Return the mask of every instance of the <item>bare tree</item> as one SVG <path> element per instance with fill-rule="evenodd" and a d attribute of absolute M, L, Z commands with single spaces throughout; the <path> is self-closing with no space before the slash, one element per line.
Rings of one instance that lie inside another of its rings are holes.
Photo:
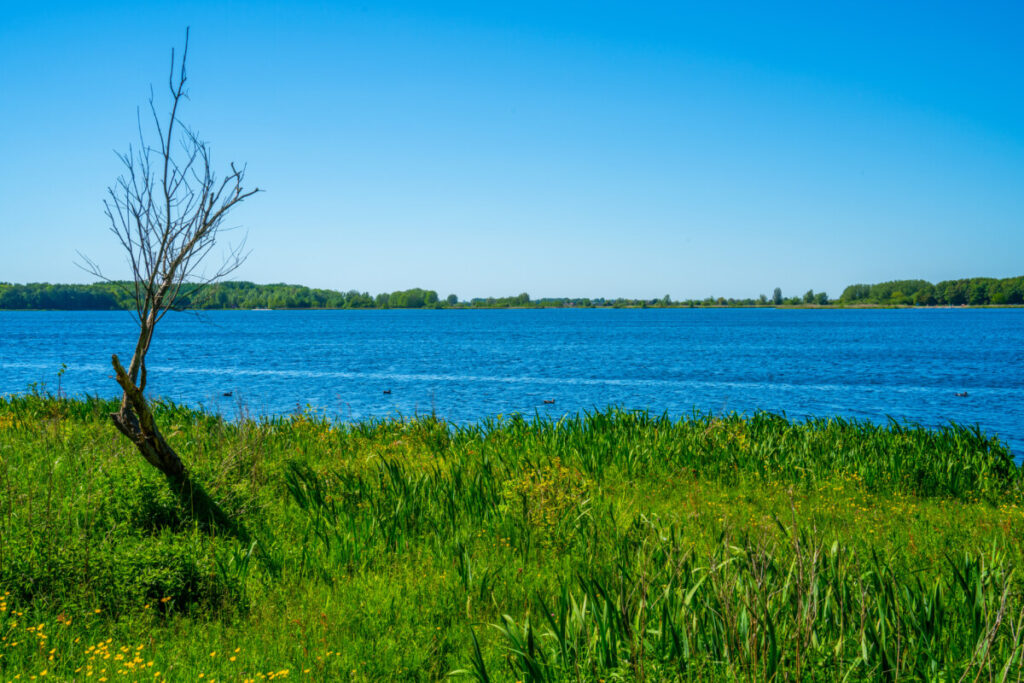
<path fill-rule="evenodd" d="M 104 203 L 111 230 L 126 253 L 133 279 L 127 286 L 134 297 L 139 335 L 131 361 L 125 369 L 116 353 L 111 357 L 116 379 L 123 392 L 119 410 L 111 415 L 116 428 L 131 440 L 145 459 L 174 482 L 188 482 L 188 472 L 180 457 L 161 435 L 145 395 L 147 384 L 146 359 L 157 323 L 178 304 L 185 284 L 189 292 L 220 279 L 238 268 L 245 259 L 244 239 L 236 247 L 228 247 L 211 271 L 207 260 L 225 228 L 224 221 L 231 209 L 260 190 L 244 188 L 245 167 L 238 168 L 232 163 L 222 178 L 212 169 L 210 146 L 179 120 L 179 107 L 188 97 L 186 89 L 187 34 L 179 65 L 172 48 L 168 87 L 170 94 L 170 113 L 161 118 L 151 89 L 149 109 L 157 145 L 147 144 L 139 116 L 139 146 L 118 154 L 125 171 L 109 189 Z M 95 262 L 83 256 L 84 269 L 107 281 Z"/>

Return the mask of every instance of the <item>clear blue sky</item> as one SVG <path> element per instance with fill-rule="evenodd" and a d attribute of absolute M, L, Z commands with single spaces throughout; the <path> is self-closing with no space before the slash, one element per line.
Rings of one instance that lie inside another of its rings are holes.
<path fill-rule="evenodd" d="M 120 173 L 114 153 L 134 141 L 137 108 L 166 79 L 170 49 L 191 25 L 190 100 L 183 115 L 212 144 L 216 162 L 247 161 L 251 181 L 267 190 L 236 211 L 233 222 L 246 228 L 252 255 L 237 278 L 376 292 L 420 286 L 465 297 L 509 294 L 654 297 L 755 296 L 780 285 L 788 295 L 814 288 L 837 296 L 846 284 L 901 278 L 1005 277 L 1024 273 L 1024 9 L 1020 2 L 594 3 L 423 3 L 10 2 L 0 1 L 0 281 L 88 282 L 73 264 L 78 249 L 102 263 L 113 276 L 127 275 L 101 210 L 105 189 Z"/>

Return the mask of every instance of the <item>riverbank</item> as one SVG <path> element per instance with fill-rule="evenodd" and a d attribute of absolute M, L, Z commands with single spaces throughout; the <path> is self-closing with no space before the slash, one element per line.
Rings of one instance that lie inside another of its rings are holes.
<path fill-rule="evenodd" d="M 892 310 L 898 309 L 927 310 L 1022 309 L 1024 304 L 942 305 L 887 304 L 853 303 L 847 304 L 838 302 L 831 304 L 783 304 L 779 305 L 727 304 L 708 303 L 671 305 L 643 304 L 584 305 L 568 304 L 539 304 L 526 306 L 510 305 L 444 305 L 421 307 L 388 307 L 360 308 L 323 306 L 319 307 L 255 308 L 224 308 L 208 307 L 200 309 L 182 309 L 194 313 L 235 311 L 242 312 L 271 312 L 294 311 L 298 312 L 321 311 L 380 311 L 395 310 L 442 311 L 507 310 L 563 310 L 567 309 L 590 310 L 658 310 L 719 309 L 782 310 Z M 130 310 L 124 309 L 8 308 L 1 311 L 32 313 L 37 312 L 105 312 L 109 310 Z"/>
<path fill-rule="evenodd" d="M 821 305 L 745 306 L 716 305 L 685 307 L 668 307 L 672 308 L 689 308 L 703 310 L 740 309 L 761 310 L 947 310 L 1004 309 L 1020 309 L 1024 307 L 1019 305 L 948 306 L 877 305 L 866 304 L 862 305 Z M 513 311 L 534 310 L 669 310 L 664 307 L 636 306 L 585 307 L 567 306 L 537 306 L 535 307 L 446 307 L 434 309 L 356 309 L 314 308 L 264 309 L 206 309 L 194 312 L 200 315 L 207 312 L 316 312 L 410 310 L 482 311 L 501 310 Z M 61 312 L 62 309 L 22 309 L 9 311 L 15 313 Z M 76 312 L 106 312 L 104 311 L 72 311 Z"/>
<path fill-rule="evenodd" d="M 848 286 L 838 299 L 810 290 L 800 296 L 784 297 L 778 287 L 771 297 L 764 295 L 743 298 L 710 296 L 699 299 L 674 300 L 667 294 L 659 298 L 599 297 L 551 297 L 533 298 L 525 292 L 513 296 L 460 298 L 453 293 L 442 299 L 436 291 L 421 288 L 379 293 L 375 296 L 356 290 L 342 291 L 284 284 L 259 284 L 243 281 L 223 281 L 206 286 L 189 283 L 184 284 L 176 301 L 176 308 L 192 310 L 436 309 L 571 308 L 830 307 L 875 307 L 1024 306 L 1024 276 L 1012 278 L 973 278 L 944 281 L 934 284 L 921 280 L 891 281 L 872 285 L 862 284 Z M 88 285 L 39 283 L 15 284 L 0 282 L 0 310 L 135 310 L 135 286 L 128 282 L 101 282 Z"/>
<path fill-rule="evenodd" d="M 73 679 L 254 680 L 285 677 L 321 680 L 436 680 L 456 670 L 478 680 L 645 680 L 788 676 L 821 680 L 891 677 L 1021 676 L 1023 648 L 1024 586 L 1016 570 L 1024 563 L 1022 476 L 1005 447 L 973 430 L 953 427 L 938 431 L 827 420 L 796 424 L 768 414 L 675 421 L 613 411 L 558 422 L 506 419 L 455 429 L 431 419 L 334 425 L 313 414 L 235 423 L 168 404 L 159 410 L 158 422 L 205 488 L 251 539 L 203 530 L 108 421 L 114 404 L 25 396 L 0 399 L 0 636 L 0 674 Z"/>

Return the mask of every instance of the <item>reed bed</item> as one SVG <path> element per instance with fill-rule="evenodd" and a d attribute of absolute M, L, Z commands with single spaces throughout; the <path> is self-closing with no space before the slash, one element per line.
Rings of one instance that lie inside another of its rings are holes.
<path fill-rule="evenodd" d="M 1005 446 L 975 429 L 953 425 L 933 430 L 894 422 L 882 426 L 835 418 L 794 422 L 773 414 L 670 417 L 612 409 L 555 421 L 511 415 L 460 428 L 434 418 L 335 423 L 312 411 L 286 417 L 232 422 L 172 404 L 161 404 L 157 417 L 168 439 L 191 462 L 197 478 L 248 536 L 212 532 L 189 512 L 108 423 L 111 402 L 30 394 L 0 399 L 0 681 L 50 677 L 60 680 L 257 680 L 298 677 L 319 680 L 437 680 L 448 677 L 485 681 L 700 680 L 1019 680 L 1024 674 L 1024 586 L 1019 573 L 1024 515 L 1022 472 Z"/>

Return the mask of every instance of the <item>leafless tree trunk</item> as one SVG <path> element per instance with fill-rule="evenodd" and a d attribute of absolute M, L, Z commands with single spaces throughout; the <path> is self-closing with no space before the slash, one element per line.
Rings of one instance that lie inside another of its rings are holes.
<path fill-rule="evenodd" d="M 115 377 L 123 392 L 119 410 L 111 416 L 118 430 L 128 437 L 147 461 L 175 482 L 188 482 L 188 472 L 180 457 L 161 435 L 145 395 L 147 387 L 146 359 L 157 323 L 175 306 L 186 282 L 192 292 L 233 272 L 245 260 L 244 242 L 226 249 L 217 267 L 207 272 L 203 266 L 225 228 L 222 222 L 233 207 L 260 190 L 243 188 L 245 169 L 230 165 L 230 171 L 221 178 L 212 170 L 209 146 L 179 120 L 179 107 L 186 98 L 188 31 L 179 67 L 172 48 L 169 80 L 170 112 L 161 119 L 152 92 L 148 103 L 157 145 L 147 144 L 140 115 L 138 148 L 119 155 L 125 171 L 108 190 L 105 209 L 111 228 L 126 252 L 133 276 L 131 284 L 140 334 L 127 369 L 115 353 L 112 358 Z M 96 262 L 82 256 L 86 270 L 106 280 Z"/>

